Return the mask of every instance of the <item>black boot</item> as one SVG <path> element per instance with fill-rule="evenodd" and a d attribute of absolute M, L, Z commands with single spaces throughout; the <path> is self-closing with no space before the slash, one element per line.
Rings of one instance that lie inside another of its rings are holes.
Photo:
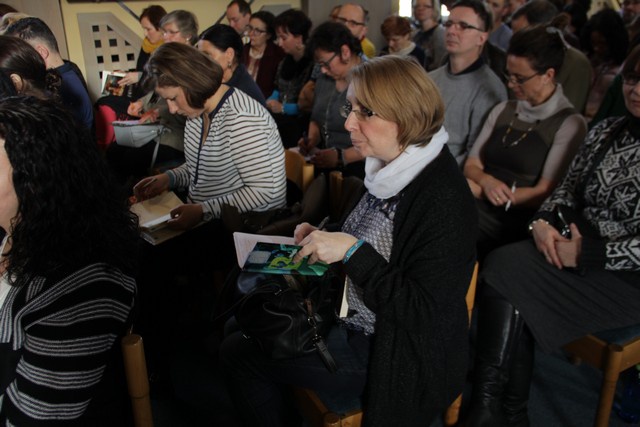
<path fill-rule="evenodd" d="M 517 348 L 510 367 L 508 382 L 505 388 L 503 399 L 503 408 L 508 427 L 529 427 L 528 411 L 527 408 L 533 371 L 534 357 L 534 340 L 529 330 L 525 325 L 518 341 Z"/>
<path fill-rule="evenodd" d="M 520 314 L 515 308 L 492 289 L 487 288 L 479 304 L 476 358 L 474 374 L 473 392 L 469 410 L 464 425 L 468 427 L 493 427 L 508 426 L 503 410 L 503 396 L 508 379 L 510 363 L 522 331 L 524 323 Z"/>

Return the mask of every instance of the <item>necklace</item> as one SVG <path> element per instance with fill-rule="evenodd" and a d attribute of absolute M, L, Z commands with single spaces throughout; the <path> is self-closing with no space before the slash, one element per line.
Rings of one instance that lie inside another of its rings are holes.
<path fill-rule="evenodd" d="M 536 122 L 531 125 L 520 137 L 509 143 L 506 142 L 506 138 L 512 131 L 512 127 L 515 121 L 518 117 L 518 113 L 515 113 L 514 117 L 511 120 L 506 131 L 502 138 L 502 144 L 504 148 L 509 148 L 513 147 L 517 145 L 524 139 L 525 139 L 530 132 L 537 127 L 541 120 L 536 120 Z"/>

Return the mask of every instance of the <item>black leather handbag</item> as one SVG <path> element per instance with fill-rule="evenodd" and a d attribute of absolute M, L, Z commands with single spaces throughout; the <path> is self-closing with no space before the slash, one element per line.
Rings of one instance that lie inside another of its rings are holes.
<path fill-rule="evenodd" d="M 335 372 L 337 366 L 326 346 L 324 339 L 335 320 L 336 289 L 332 275 L 329 271 L 322 277 L 294 275 L 287 275 L 240 272 L 235 281 L 235 302 L 221 317 L 235 312 L 236 320 L 244 336 L 255 341 L 265 354 L 274 359 L 282 359 L 293 358 L 315 353 L 319 355 L 330 372 Z"/>

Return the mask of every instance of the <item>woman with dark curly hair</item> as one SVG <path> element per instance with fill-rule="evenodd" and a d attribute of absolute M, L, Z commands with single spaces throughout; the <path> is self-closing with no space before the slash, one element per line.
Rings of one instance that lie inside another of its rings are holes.
<path fill-rule="evenodd" d="M 581 46 L 587 54 L 594 71 L 585 109 L 585 117 L 590 121 L 597 112 L 607 90 L 620 70 L 628 51 L 629 45 L 629 38 L 622 19 L 618 13 L 611 9 L 604 9 L 591 17 L 583 28 L 581 36 Z"/>
<path fill-rule="evenodd" d="M 0 358 L 0 424 L 27 425 L 46 422 L 78 422 L 83 425 L 92 425 L 98 420 L 93 418 L 104 403 L 93 397 L 117 395 L 112 387 L 115 376 L 108 374 L 110 356 L 117 354 L 116 338 L 123 333 L 133 305 L 136 286 L 133 278 L 137 233 L 136 221 L 110 180 L 110 175 L 95 146 L 86 140 L 70 115 L 53 102 L 34 98 L 11 97 L 0 101 L 0 226 L 6 233 L 0 252 Z M 101 415 L 101 422 L 119 422 Z M 115 418 L 116 411 L 107 411 Z"/>

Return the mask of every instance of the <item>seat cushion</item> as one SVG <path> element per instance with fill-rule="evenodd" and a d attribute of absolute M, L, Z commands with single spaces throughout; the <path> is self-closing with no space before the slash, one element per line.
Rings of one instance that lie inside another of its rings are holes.
<path fill-rule="evenodd" d="M 593 335 L 607 342 L 614 344 L 622 345 L 636 337 L 640 337 L 640 324 L 599 332 Z"/>

